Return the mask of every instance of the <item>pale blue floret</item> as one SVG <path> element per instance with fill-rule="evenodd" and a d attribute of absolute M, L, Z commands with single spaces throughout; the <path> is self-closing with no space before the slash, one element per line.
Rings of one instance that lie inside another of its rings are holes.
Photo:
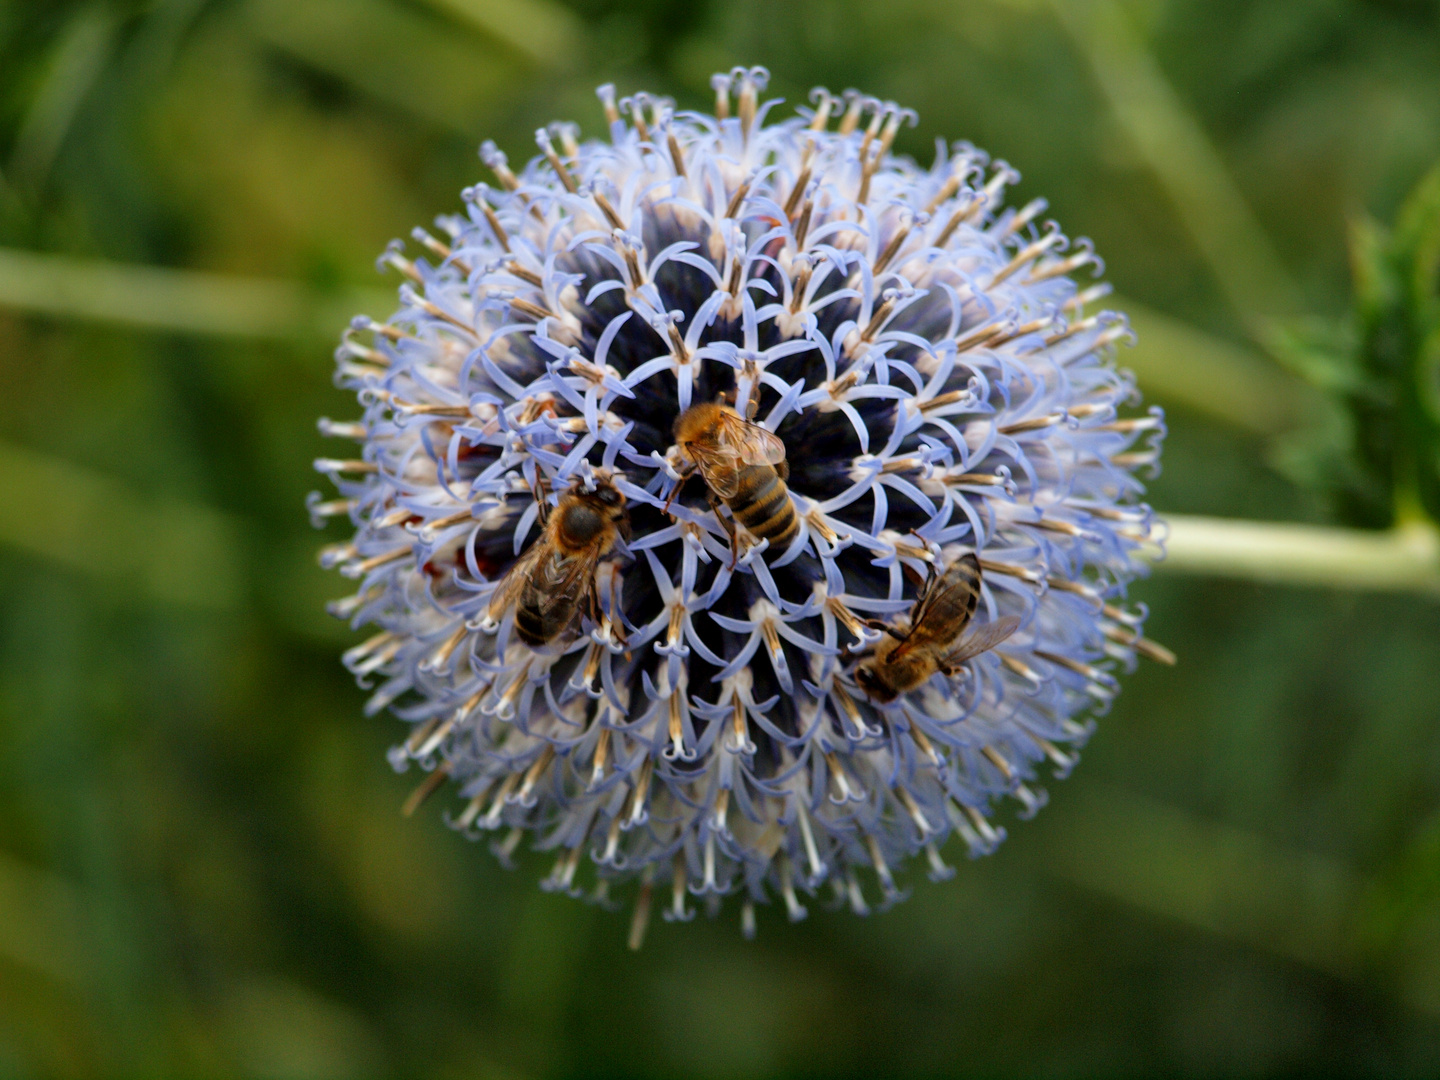
<path fill-rule="evenodd" d="M 666 917 L 690 918 L 685 897 L 743 893 L 747 905 L 779 895 L 792 919 L 805 914 L 798 897 L 830 881 L 837 901 L 863 913 L 870 879 L 887 905 L 903 895 L 893 875 L 922 851 L 935 878 L 949 875 L 938 850 L 953 831 L 979 856 L 1000 843 L 996 800 L 1016 798 L 1023 818 L 1042 806 L 1041 768 L 1062 777 L 1118 688 L 1112 669 L 1133 667 L 1145 613 L 1116 607 L 1155 531 L 1137 474 L 1158 467 L 1163 417 L 1121 415 L 1139 396 L 1111 354 L 1128 330 L 1120 314 L 1088 311 L 1105 289 L 1076 285 L 1075 271 L 1100 272 L 1090 247 L 1035 221 L 1045 205 L 1004 208 L 1003 192 L 1019 175 L 965 143 L 943 146 L 929 170 L 889 154 L 890 139 L 914 114 L 872 99 L 817 91 L 797 117 L 765 125 L 764 72 L 738 69 L 715 82 L 724 118 L 675 112 L 667 100 L 601 89 L 611 141 L 578 143 L 572 127 L 539 132 L 541 154 L 515 174 L 491 143 L 481 149 L 501 186 L 466 189 L 466 214 L 440 220 L 445 242 L 415 231 L 428 256 L 412 261 L 395 245 L 380 260 L 405 274 L 400 310 L 385 324 L 358 319 L 337 353 L 338 379 L 365 407 L 362 436 L 362 463 L 325 459 L 343 500 L 312 505 L 312 513 L 348 513 L 359 532 L 325 556 L 360 584 L 335 612 L 383 632 L 345 655 L 348 666 L 413 729 L 391 759 L 445 772 L 468 802 L 453 821 L 470 835 L 499 831 L 502 859 L 525 839 L 559 856 L 546 887 L 575 892 L 588 881 L 599 900 L 625 879 L 670 891 Z M 542 527 L 537 491 L 549 500 L 600 475 L 626 495 L 633 533 L 597 575 L 598 623 L 586 615 L 573 636 L 534 652 L 486 615 L 496 583 Z M 733 566 L 730 540 L 695 482 L 663 512 L 678 477 L 670 427 L 680 410 L 732 390 L 743 404 L 756 392 L 756 421 L 784 439 L 800 536 L 783 552 L 746 542 Z M 985 561 L 980 620 L 1018 615 L 1021 630 L 953 680 L 940 677 L 880 708 L 851 679 L 849 655 L 879 637 L 864 621 L 906 615 L 918 577 L 973 550 Z"/>

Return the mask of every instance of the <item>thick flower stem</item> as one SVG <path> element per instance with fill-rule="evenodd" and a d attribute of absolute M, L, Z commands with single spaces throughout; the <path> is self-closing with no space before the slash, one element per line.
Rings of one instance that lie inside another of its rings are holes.
<path fill-rule="evenodd" d="M 1440 598 L 1440 530 L 1428 521 L 1414 519 L 1384 533 L 1300 524 L 1239 521 L 1193 516 L 1167 516 L 1168 534 L 1165 558 L 1157 564 L 1160 569 L 1206 575 L 1227 576 L 1270 583 L 1371 590 L 1414 592 Z"/>

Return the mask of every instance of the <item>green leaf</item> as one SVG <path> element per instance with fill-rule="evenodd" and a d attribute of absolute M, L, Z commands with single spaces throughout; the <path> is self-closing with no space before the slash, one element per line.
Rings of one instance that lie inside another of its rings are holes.
<path fill-rule="evenodd" d="M 1349 325 L 1321 319 L 1311 318 L 1300 320 L 1273 321 L 1264 328 L 1261 340 L 1267 351 L 1283 366 L 1324 392 L 1348 394 L 1374 392 L 1367 385 L 1364 372 L 1357 361 L 1355 333 Z"/>

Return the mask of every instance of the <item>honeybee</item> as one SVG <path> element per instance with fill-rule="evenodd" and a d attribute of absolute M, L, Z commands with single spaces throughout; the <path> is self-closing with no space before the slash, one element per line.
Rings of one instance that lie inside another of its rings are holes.
<path fill-rule="evenodd" d="M 1012 635 L 1019 625 L 1019 618 L 1009 615 L 965 632 L 977 608 L 982 577 L 979 560 L 972 552 L 958 559 L 940 575 L 932 568 L 910 614 L 907 628 L 902 631 L 880 622 L 871 624 L 887 633 L 854 669 L 854 680 L 871 700 L 882 705 L 893 701 L 901 694 L 921 686 L 938 672 L 952 677 L 966 661 L 998 645 Z"/>
<path fill-rule="evenodd" d="M 673 430 L 681 455 L 690 462 L 670 496 L 672 500 L 686 478 L 698 469 L 709 488 L 712 506 L 717 498 L 728 506 L 734 518 L 757 538 L 769 540 L 770 551 L 783 552 L 797 535 L 800 526 L 785 481 L 788 474 L 785 444 L 771 431 L 740 416 L 732 407 L 721 402 L 693 405 L 676 419 Z M 730 536 L 733 555 L 738 556 L 738 536 L 732 523 L 717 512 L 717 517 Z"/>
<path fill-rule="evenodd" d="M 597 477 L 593 491 L 586 491 L 580 481 L 564 493 L 545 521 L 543 533 L 516 562 L 496 590 L 487 609 L 487 621 L 496 624 L 510 606 L 515 605 L 515 630 L 520 639 L 532 647 L 544 646 L 569 629 L 576 620 L 582 601 L 589 603 L 591 615 L 598 621 L 595 574 L 598 562 L 613 550 L 617 536 L 629 537 L 629 522 L 625 496 L 608 481 Z"/>

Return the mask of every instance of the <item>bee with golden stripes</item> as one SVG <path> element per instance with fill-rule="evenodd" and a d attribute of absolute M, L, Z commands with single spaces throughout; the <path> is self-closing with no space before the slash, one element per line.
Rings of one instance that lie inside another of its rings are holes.
<path fill-rule="evenodd" d="M 872 626 L 885 632 L 870 654 L 864 654 L 852 673 L 856 683 L 874 703 L 887 704 L 902 694 L 921 686 L 937 673 L 953 677 L 968 660 L 999 645 L 1013 634 L 1020 624 L 1016 616 L 1007 616 L 966 631 L 978 606 L 982 577 L 978 557 L 970 552 L 956 561 L 942 573 L 937 574 L 933 566 L 909 615 L 908 624 L 899 629 L 884 622 L 871 622 Z"/>
<path fill-rule="evenodd" d="M 784 553 L 799 532 L 799 523 L 785 480 L 789 473 L 783 440 L 762 426 L 742 417 L 729 404 L 715 402 L 693 405 L 677 418 L 673 427 L 677 446 L 683 459 L 682 477 L 670 494 L 672 500 L 687 478 L 698 470 L 708 487 L 712 506 L 719 500 L 729 508 L 732 518 L 756 538 L 768 540 L 771 553 Z M 732 569 L 739 552 L 739 540 L 734 524 L 717 510 L 716 517 L 729 534 L 732 545 Z"/>
<path fill-rule="evenodd" d="M 588 602 L 591 615 L 598 621 L 595 574 L 599 562 L 613 550 L 617 537 L 629 537 L 629 523 L 625 497 L 608 479 L 596 478 L 593 490 L 587 491 L 580 480 L 564 493 L 546 519 L 542 534 L 511 568 L 496 589 L 487 609 L 487 621 L 496 624 L 512 604 L 515 608 L 515 630 L 519 638 L 531 647 L 542 647 L 567 632 L 577 620 L 582 602 Z"/>

